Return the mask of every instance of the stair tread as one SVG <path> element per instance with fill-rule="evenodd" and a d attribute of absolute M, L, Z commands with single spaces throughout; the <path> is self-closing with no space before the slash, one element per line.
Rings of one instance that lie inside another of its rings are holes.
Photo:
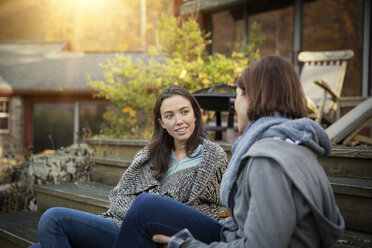
<path fill-rule="evenodd" d="M 337 177 L 328 177 L 330 182 L 330 183 L 343 185 L 347 186 L 360 187 L 372 190 L 372 180 L 363 179 L 355 178 Z"/>
<path fill-rule="evenodd" d="M 372 198 L 372 180 L 360 179 L 356 178 L 334 177 L 328 177 L 334 193 L 339 194 L 348 195 L 357 197 L 361 197 Z"/>
<path fill-rule="evenodd" d="M 91 183 L 77 183 L 55 184 L 39 185 L 35 186 L 36 191 L 53 192 L 66 195 L 73 195 L 77 197 L 86 198 L 107 202 L 109 201 L 108 194 L 109 196 L 109 192 L 113 187 L 108 185 L 89 182 Z"/>
<path fill-rule="evenodd" d="M 16 237 L 16 240 L 19 245 L 23 247 L 28 247 L 29 245 L 38 241 L 37 236 L 37 225 L 41 214 L 34 212 L 16 212 L 14 213 L 0 213 L 0 238 L 6 235 L 12 235 L 13 241 Z M 372 234 L 368 233 L 358 232 L 350 230 L 346 230 L 338 242 L 332 247 L 337 248 L 356 248 L 371 247 L 372 241 Z"/>
<path fill-rule="evenodd" d="M 89 160 L 92 162 L 97 163 L 95 164 L 100 164 L 112 166 L 113 166 L 128 168 L 132 161 L 132 159 L 117 158 L 105 157 L 93 157 Z"/>
<path fill-rule="evenodd" d="M 364 248 L 371 247 L 372 245 L 372 234 L 368 233 L 358 232 L 351 230 L 345 230 L 345 231 L 341 237 L 333 247 L 334 248 Z"/>
<path fill-rule="evenodd" d="M 26 212 L 0 213 L 0 237 L 10 239 L 21 246 L 27 247 L 27 246 L 38 241 L 37 234 L 37 227 L 39 219 L 42 214 L 35 212 L 28 211 Z"/>

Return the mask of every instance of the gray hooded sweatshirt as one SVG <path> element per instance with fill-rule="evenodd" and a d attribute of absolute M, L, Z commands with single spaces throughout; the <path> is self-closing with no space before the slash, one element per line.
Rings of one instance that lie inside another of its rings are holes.
<path fill-rule="evenodd" d="M 344 221 L 335 203 L 334 196 L 327 177 L 323 169 L 317 160 L 318 154 L 304 145 L 296 145 L 289 142 L 272 138 L 265 138 L 253 144 L 242 158 L 237 180 L 232 189 L 229 204 L 232 212 L 231 216 L 225 219 L 223 228 L 221 232 L 222 240 L 208 245 L 194 239 L 189 239 L 181 246 L 190 248 L 215 247 L 243 248 L 254 247 L 264 248 L 275 247 L 331 247 L 341 235 L 344 229 Z"/>

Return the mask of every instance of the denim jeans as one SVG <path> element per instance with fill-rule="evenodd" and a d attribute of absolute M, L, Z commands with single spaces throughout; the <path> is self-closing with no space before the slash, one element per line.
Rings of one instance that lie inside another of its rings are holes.
<path fill-rule="evenodd" d="M 208 244 L 214 241 L 220 241 L 220 231 L 223 225 L 206 215 L 186 205 L 164 197 L 145 193 L 138 196 L 135 200 L 124 218 L 122 226 L 115 242 L 113 248 L 139 248 L 143 247 L 148 248 L 157 248 L 158 246 L 152 240 L 153 234 L 164 234 L 170 236 L 185 228 L 189 230 L 195 238 Z"/>
<path fill-rule="evenodd" d="M 40 242 L 29 247 L 36 248 L 42 247 L 49 248 L 76 247 L 99 248 L 105 248 L 103 247 L 111 248 L 114 241 L 119 230 L 115 223 L 111 220 L 89 213 L 71 209 L 59 207 L 55 207 L 47 210 L 42 216 L 39 222 L 38 231 L 38 235 Z"/>

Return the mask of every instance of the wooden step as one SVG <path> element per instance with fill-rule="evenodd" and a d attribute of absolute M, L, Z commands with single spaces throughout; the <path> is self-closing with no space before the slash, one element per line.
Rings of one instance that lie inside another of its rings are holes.
<path fill-rule="evenodd" d="M 96 151 L 95 157 L 127 158 L 131 158 L 141 149 L 148 144 L 148 140 L 142 139 L 88 139 L 83 142 L 85 142 Z M 331 173 L 336 173 L 340 169 L 336 166 L 340 163 L 343 165 L 351 164 L 368 163 L 372 164 L 372 147 L 356 147 L 334 146 L 331 154 L 329 157 L 320 159 L 321 163 L 326 167 L 331 167 L 326 169 L 330 176 L 335 176 Z M 218 142 L 228 155 L 228 157 L 231 157 L 232 144 L 227 142 Z M 370 172 L 370 165 L 368 171 L 364 172 Z M 372 172 L 368 174 L 372 177 Z"/>
<path fill-rule="evenodd" d="M 98 157 L 124 158 L 133 158 L 136 153 L 141 149 L 148 144 L 149 141 L 144 139 L 87 139 L 83 141 L 88 144 L 95 152 L 95 156 Z M 232 144 L 227 142 L 217 142 L 226 152 L 229 158 L 231 156 L 231 148 Z"/>
<path fill-rule="evenodd" d="M 38 211 L 42 212 L 51 207 L 58 206 L 67 207 L 89 212 L 98 214 L 106 211 L 109 206 L 108 195 L 113 186 L 91 183 L 84 183 L 82 184 L 71 184 L 49 185 L 37 186 L 36 190 L 38 198 Z M 372 223 L 372 181 L 368 180 L 334 177 L 330 177 L 329 179 L 334 192 L 335 198 L 338 206 L 345 220 L 347 228 L 368 233 L 372 233 L 372 226 L 369 224 Z"/>
<path fill-rule="evenodd" d="M 367 247 L 371 248 L 372 246 L 372 234 L 368 233 L 358 232 L 351 230 L 346 229 L 343 234 L 339 240 L 337 242 L 332 248 L 367 248 Z"/>
<path fill-rule="evenodd" d="M 330 156 L 326 158 L 320 158 L 319 160 L 328 176 L 335 177 L 354 178 L 361 179 L 372 180 L 372 147 L 360 147 L 356 148 L 340 146 L 336 146 L 333 150 Z"/>
<path fill-rule="evenodd" d="M 108 200 L 109 191 L 114 187 L 107 185 L 95 183 L 80 183 L 76 184 L 72 183 L 67 184 L 47 185 L 41 185 L 33 186 L 37 194 L 37 204 L 39 212 L 43 212 L 49 208 L 54 207 L 65 207 L 75 209 L 92 213 L 97 214 L 103 213 L 108 209 L 109 205 L 109 198 Z"/>
<path fill-rule="evenodd" d="M 351 229 L 363 232 L 372 233 L 372 180 L 357 179 L 347 178 L 333 177 L 329 177 L 330 182 L 334 193 L 337 204 L 345 220 L 346 226 L 347 229 Z"/>
<path fill-rule="evenodd" d="M 36 212 L 18 212 L 14 213 L 0 213 L 0 247 L 5 248 L 16 248 L 27 247 L 38 241 L 37 234 L 37 227 L 39 219 L 41 214 Z"/>
<path fill-rule="evenodd" d="M 93 157 L 89 160 L 94 163 L 94 167 L 93 180 L 95 182 L 113 186 L 117 185 L 118 182 L 125 171 L 130 165 L 132 161 L 132 159 L 122 159 L 103 157 Z"/>
<path fill-rule="evenodd" d="M 133 158 L 135 154 L 147 144 L 149 140 L 139 139 L 88 139 L 84 141 L 89 145 L 89 146 L 95 150 L 95 156 L 98 157 L 124 158 Z"/>
<path fill-rule="evenodd" d="M 37 225 L 41 214 L 34 212 L 17 212 L 15 213 L 0 213 L 0 247 L 5 248 L 24 248 L 28 247 L 32 244 L 38 242 L 37 233 Z M 372 247 L 372 234 L 354 231 L 350 230 L 346 230 L 340 239 L 332 248 L 355 248 Z"/>

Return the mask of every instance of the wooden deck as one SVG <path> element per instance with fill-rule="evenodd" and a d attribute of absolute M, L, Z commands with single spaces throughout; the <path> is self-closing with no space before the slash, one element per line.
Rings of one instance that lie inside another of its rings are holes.
<path fill-rule="evenodd" d="M 320 159 L 322 165 L 329 178 L 335 197 L 336 201 L 345 220 L 347 229 L 340 240 L 332 247 L 341 248 L 357 248 L 372 247 L 372 148 L 359 148 L 335 147 L 329 157 Z M 106 211 L 109 205 L 108 193 L 118 181 L 125 170 L 130 164 L 135 153 L 148 143 L 144 140 L 97 140 L 88 144 L 96 149 L 96 157 L 92 157 L 95 167 L 93 178 L 95 182 L 88 183 L 34 186 L 38 196 L 38 211 L 42 212 L 51 207 L 56 206 L 68 207 L 97 214 Z M 14 248 L 27 247 L 37 241 L 37 224 L 41 213 L 25 212 L 18 213 L 0 213 L 0 248 L 5 247 Z M 230 157 L 231 155 L 231 143 L 220 143 Z"/>

